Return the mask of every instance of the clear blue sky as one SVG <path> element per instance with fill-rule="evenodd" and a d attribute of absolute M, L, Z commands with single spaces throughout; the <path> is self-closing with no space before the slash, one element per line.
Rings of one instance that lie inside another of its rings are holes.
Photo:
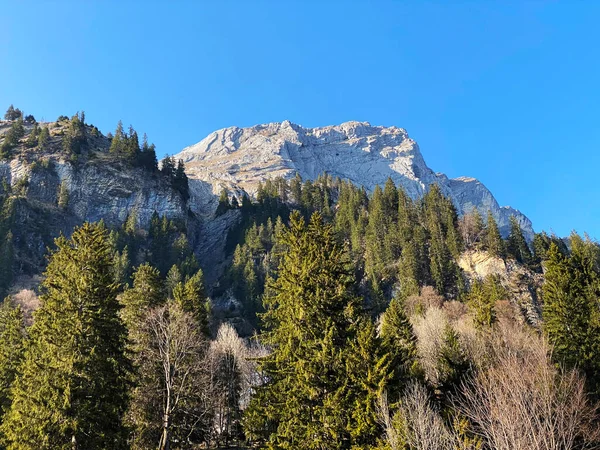
<path fill-rule="evenodd" d="M 321 126 L 353 120 L 404 127 L 418 141 L 429 167 L 452 176 L 476 176 L 490 188 L 500 203 L 513 205 L 531 218 L 537 231 L 547 229 L 564 236 L 574 229 L 600 238 L 599 208 L 600 80 L 600 2 L 470 2 L 448 1 L 433 2 L 271 1 L 156 2 L 132 1 L 120 2 L 4 2 L 0 19 L 0 108 L 12 104 L 47 121 L 85 109 L 87 120 L 105 132 L 112 131 L 119 119 L 148 134 L 161 155 L 175 152 L 202 139 L 213 130 L 233 125 L 244 126 L 287 119 L 305 126 Z"/>

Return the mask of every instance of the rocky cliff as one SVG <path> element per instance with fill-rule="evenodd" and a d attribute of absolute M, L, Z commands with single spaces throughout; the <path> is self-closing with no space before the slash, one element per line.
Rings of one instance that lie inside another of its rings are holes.
<path fill-rule="evenodd" d="M 420 196 L 433 184 L 438 184 L 446 195 L 452 198 L 460 215 L 478 207 L 484 216 L 490 209 L 504 235 L 508 234 L 510 215 L 516 216 L 528 239 L 533 239 L 533 228 L 530 220 L 520 212 L 510 207 L 501 207 L 487 188 L 476 179 L 464 177 L 451 179 L 442 174 L 433 172 L 426 164 L 417 144 L 403 128 L 372 126 L 368 123 L 348 122 L 340 125 L 316 128 L 305 128 L 287 121 L 246 128 L 231 127 L 214 132 L 198 143 L 186 148 L 175 157 L 184 161 L 197 198 L 205 198 L 208 190 L 216 194 L 224 187 L 232 192 L 244 191 L 250 194 L 255 193 L 259 182 L 280 176 L 289 178 L 298 173 L 305 179 L 313 179 L 325 172 L 333 176 L 349 180 L 370 190 L 377 185 L 383 185 L 389 176 L 415 199 Z M 216 207 L 216 203 L 192 202 L 191 207 L 197 211 L 206 213 L 205 208 Z"/>

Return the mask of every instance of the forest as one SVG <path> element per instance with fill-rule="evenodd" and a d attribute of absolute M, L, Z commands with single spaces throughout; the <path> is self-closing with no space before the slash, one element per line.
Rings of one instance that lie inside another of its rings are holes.
<path fill-rule="evenodd" d="M 147 229 L 141 229 L 134 210 L 119 228 L 100 222 L 78 225 L 69 236 L 55 238 L 38 292 L 8 294 L 0 306 L 0 447 L 8 449 L 188 449 L 215 448 L 424 450 L 429 449 L 600 449 L 600 246 L 588 237 L 574 233 L 567 239 L 541 232 L 528 241 L 515 217 L 508 236 L 503 237 L 492 214 L 474 210 L 460 218 L 451 200 L 434 184 L 422 198 L 413 200 L 391 180 L 372 192 L 325 174 L 314 180 L 276 178 L 260 184 L 254 197 L 222 191 L 215 215 L 239 214 L 240 220 L 226 237 L 230 263 L 214 285 L 206 285 L 201 266 L 188 241 L 186 224 L 154 213 Z M 146 141 L 140 146 L 135 129 L 125 133 L 120 122 L 110 140 L 109 154 L 167 178 L 186 201 L 190 199 L 183 164 L 166 157 L 159 170 L 153 147 Z M 3 291 L 9 292 L 12 255 L 11 216 L 23 185 L 3 189 L 0 254 Z M 76 164 L 82 153 L 78 143 L 90 141 L 82 112 L 64 120 L 63 151 Z M 465 255 L 478 255 L 501 269 L 482 276 L 464 266 Z M 13 110 L 17 142 L 27 138 L 19 132 L 24 117 Z M 216 299 L 232 298 L 230 311 L 217 308 Z M 43 127 L 30 142 L 37 147 L 44 145 Z M 2 152 L 15 151 L 5 138 Z"/>

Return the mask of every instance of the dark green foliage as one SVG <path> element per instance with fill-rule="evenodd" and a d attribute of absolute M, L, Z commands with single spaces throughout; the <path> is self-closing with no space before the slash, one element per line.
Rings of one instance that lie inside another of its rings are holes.
<path fill-rule="evenodd" d="M 414 334 L 412 326 L 404 310 L 404 303 L 402 299 L 397 297 L 392 300 L 387 309 L 382 316 L 381 321 L 380 334 L 383 346 L 390 356 L 391 363 L 390 367 L 393 371 L 393 377 L 389 383 L 388 392 L 388 398 L 393 402 L 398 401 L 401 394 L 410 380 L 419 377 L 418 353 L 417 352 L 417 340 Z"/>
<path fill-rule="evenodd" d="M 161 167 L 160 171 L 167 179 L 171 180 L 174 178 L 175 174 L 175 164 L 173 159 L 171 156 L 167 155 L 161 162 Z"/>
<path fill-rule="evenodd" d="M 591 391 L 600 397 L 600 311 L 598 300 L 600 296 L 600 251 L 597 244 L 590 241 L 581 239 L 577 234 L 571 234 L 571 256 L 564 255 L 555 243 L 551 244 L 547 253 L 545 279 L 543 290 L 544 307 L 543 311 L 544 328 L 553 347 L 552 357 L 559 363 L 571 368 L 576 367 L 584 373 Z"/>
<path fill-rule="evenodd" d="M 432 283 L 440 295 L 446 295 L 450 297 L 456 297 L 462 289 L 462 276 L 456 263 L 456 259 L 462 250 L 463 245 L 457 227 L 457 214 L 450 200 L 443 196 L 438 186 L 433 185 L 423 199 L 423 214 L 429 242 L 429 271 Z"/>
<path fill-rule="evenodd" d="M 47 147 L 50 137 L 49 131 L 47 126 L 43 126 L 40 131 L 38 136 L 38 140 L 37 144 L 40 150 L 44 151 Z"/>
<path fill-rule="evenodd" d="M 4 141 L 0 147 L 0 158 L 6 159 L 10 157 L 13 149 L 17 147 L 21 138 L 25 135 L 25 130 L 23 124 L 23 120 L 20 116 L 12 123 L 11 127 L 4 137 Z"/>
<path fill-rule="evenodd" d="M 74 115 L 71 119 L 68 127 L 63 137 L 63 149 L 66 154 L 71 155 L 77 155 L 87 148 L 87 142 L 86 131 L 84 121 L 84 113 L 82 112 Z"/>
<path fill-rule="evenodd" d="M 116 129 L 111 141 L 111 146 L 110 144 L 109 152 L 116 155 L 121 155 L 124 153 L 126 146 L 126 136 L 124 132 L 123 127 L 122 121 L 119 121 Z"/>
<path fill-rule="evenodd" d="M 22 118 L 23 114 L 17 107 L 16 110 L 12 104 L 8 107 L 8 108 L 4 116 L 4 120 L 13 121 L 18 120 L 16 119 Z"/>
<path fill-rule="evenodd" d="M 436 387 L 436 392 L 439 399 L 447 404 L 449 399 L 458 392 L 464 379 L 470 372 L 472 368 L 470 361 L 468 359 L 465 351 L 461 345 L 457 332 L 449 324 L 444 331 L 442 347 L 439 352 L 437 371 L 439 375 L 438 377 L 439 383 Z"/>
<path fill-rule="evenodd" d="M 265 300 L 267 311 L 263 317 L 268 331 L 263 334 L 264 341 L 273 348 L 272 353 L 259 362 L 267 384 L 260 387 L 246 412 L 245 425 L 248 437 L 266 440 L 269 448 L 349 448 L 354 445 L 359 449 L 374 444 L 379 431 L 375 422 L 374 405 L 370 403 L 385 383 L 386 362 L 373 351 L 378 345 L 371 325 L 362 322 L 359 299 L 353 294 L 354 278 L 349 268 L 347 256 L 335 239 L 332 226 L 324 225 L 320 216 L 316 213 L 307 226 L 298 213 L 294 213 L 283 239 L 287 250 L 278 269 L 276 279 L 270 282 Z M 360 368 L 348 367 L 350 362 L 365 356 L 366 351 L 370 360 L 368 374 Z"/>
<path fill-rule="evenodd" d="M 24 361 L 14 385 L 12 405 L 1 426 L 5 442 L 8 449 L 41 448 L 65 449 L 80 448 L 95 449 L 124 447 L 124 430 L 121 420 L 126 407 L 130 364 L 124 353 L 126 330 L 118 315 L 119 305 L 116 299 L 116 286 L 112 281 L 110 250 L 107 240 L 107 232 L 102 226 L 86 224 L 75 230 L 70 241 L 63 237 L 56 239 L 57 250 L 51 254 L 43 285 L 42 306 L 35 314 L 35 321 L 29 332 L 30 338 L 26 345 Z"/>
<path fill-rule="evenodd" d="M 226 189 L 222 189 L 219 199 L 218 205 L 215 214 L 215 216 L 219 216 L 225 213 L 225 212 L 231 208 L 231 203 L 230 205 L 228 193 Z"/>
<path fill-rule="evenodd" d="M 506 247 L 508 254 L 516 259 L 519 263 L 526 264 L 531 262 L 532 255 L 517 219 L 513 216 L 510 217 L 511 228 Z"/>
<path fill-rule="evenodd" d="M 64 180 L 60 183 L 57 197 L 58 207 L 62 209 L 66 209 L 68 207 L 69 201 L 69 193 L 68 186 L 65 180 Z"/>
<path fill-rule="evenodd" d="M 497 319 L 495 306 L 497 301 L 505 299 L 507 292 L 501 284 L 497 276 L 490 275 L 482 281 L 478 280 L 474 281 L 470 291 L 467 296 L 467 302 L 472 312 L 475 325 L 478 329 L 486 329 L 494 325 Z"/>
<path fill-rule="evenodd" d="M 33 129 L 28 136 L 25 143 L 26 147 L 31 148 L 37 146 L 39 137 L 40 129 L 36 122 Z"/>
<path fill-rule="evenodd" d="M 496 222 L 491 212 L 492 211 L 488 211 L 486 227 L 484 239 L 484 248 L 490 253 L 495 256 L 502 258 L 506 257 L 506 251 L 505 244 L 501 236 Z"/>
<path fill-rule="evenodd" d="M 177 302 L 184 312 L 189 313 L 195 318 L 198 328 L 205 336 L 209 336 L 209 313 L 206 293 L 204 288 L 203 275 L 200 269 L 195 275 L 185 278 L 185 281 L 181 281 L 174 285 L 172 292 L 173 299 Z"/>
<path fill-rule="evenodd" d="M 146 263 L 137 267 L 133 275 L 133 280 L 132 287 L 125 290 L 121 296 L 120 301 L 123 306 L 121 312 L 121 316 L 131 335 L 136 339 L 141 327 L 144 316 L 148 310 L 164 303 L 166 296 L 162 280 L 160 276 L 160 272 L 149 264 Z"/>
<path fill-rule="evenodd" d="M 10 407 L 12 399 L 10 390 L 17 375 L 22 360 L 25 340 L 25 327 L 24 318 L 20 306 L 14 304 L 12 298 L 6 297 L 0 307 L 0 415 L 3 416 Z"/>
<path fill-rule="evenodd" d="M 186 176 L 183 160 L 180 159 L 177 164 L 177 165 L 172 183 L 173 187 L 180 193 L 184 201 L 188 200 L 190 196 L 189 193 L 189 184 L 187 174 Z"/>
<path fill-rule="evenodd" d="M 141 150 L 138 157 L 139 165 L 149 171 L 154 172 L 158 170 L 158 163 L 156 154 L 155 145 L 148 143 L 147 135 L 144 132 L 142 145 Z"/>

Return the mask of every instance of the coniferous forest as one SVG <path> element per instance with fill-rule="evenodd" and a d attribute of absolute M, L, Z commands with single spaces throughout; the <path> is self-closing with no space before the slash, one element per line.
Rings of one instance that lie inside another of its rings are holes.
<path fill-rule="evenodd" d="M 17 295 L 7 295 L 0 307 L 0 447 L 8 449 L 189 449 L 210 448 L 438 450 L 600 449 L 600 245 L 574 233 L 567 240 L 542 232 L 528 240 L 515 217 L 508 236 L 503 236 L 492 214 L 474 210 L 460 218 L 451 200 L 435 184 L 419 199 L 413 199 L 391 180 L 371 191 L 325 174 L 314 180 L 276 178 L 260 184 L 254 197 L 222 191 L 215 217 L 236 211 L 240 219 L 227 235 L 228 264 L 215 282 L 206 283 L 200 262 L 192 249 L 185 224 L 154 213 L 146 230 L 140 227 L 133 210 L 120 227 L 89 221 L 58 237 L 49 248 L 39 291 L 39 305 L 33 307 Z M 159 171 L 154 147 L 120 124 L 108 141 L 108 158 L 164 178 L 186 203 L 190 197 L 183 162 L 166 157 Z M 1 290 L 10 292 L 13 259 L 12 212 L 21 200 L 15 186 L 3 189 L 0 228 Z M 61 153 L 81 165 L 94 132 L 81 112 L 70 119 L 62 118 Z M 35 126 L 27 136 L 23 128 L 23 113 L 11 108 L 6 117 L 14 123 L 0 150 L 6 160 L 21 143 L 41 150 L 48 142 L 47 128 Z M 234 298 L 230 312 L 215 309 L 216 298 Z M 68 190 L 61 185 L 56 208 L 68 207 Z M 468 265 L 478 259 L 487 263 L 485 272 Z"/>

